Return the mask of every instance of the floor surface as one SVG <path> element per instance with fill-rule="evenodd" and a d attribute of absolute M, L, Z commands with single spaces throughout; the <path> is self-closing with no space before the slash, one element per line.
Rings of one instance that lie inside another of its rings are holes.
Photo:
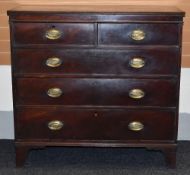
<path fill-rule="evenodd" d="M 14 145 L 13 141 L 4 140 L 0 140 L 0 175 L 67 175 L 171 175 L 190 175 L 190 142 L 179 142 L 177 154 L 177 169 L 168 169 L 165 163 L 164 157 L 161 152 L 157 151 L 147 151 L 146 149 L 136 148 L 138 149 L 130 148 L 77 148 L 55 147 L 48 148 L 39 150 L 35 150 L 31 151 L 27 158 L 25 166 L 22 168 L 15 168 L 15 156 Z"/>

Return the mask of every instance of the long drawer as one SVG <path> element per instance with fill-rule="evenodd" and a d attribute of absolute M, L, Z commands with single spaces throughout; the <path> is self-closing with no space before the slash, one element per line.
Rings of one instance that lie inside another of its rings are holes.
<path fill-rule="evenodd" d="M 108 23 L 106 24 L 99 24 L 99 28 L 98 32 L 99 36 L 98 35 L 100 45 L 178 45 L 180 41 L 180 39 L 179 26 L 175 24 L 165 24 L 161 23 L 153 24 L 131 23 L 131 24 Z"/>
<path fill-rule="evenodd" d="M 16 128 L 17 134 L 16 139 L 41 139 L 39 140 L 47 139 L 54 140 L 58 139 L 63 141 L 68 139 L 71 140 L 126 140 L 130 141 L 130 140 L 143 142 L 143 140 L 172 140 L 175 134 L 174 131 L 176 120 L 174 111 L 165 110 L 131 110 L 117 109 L 113 110 L 107 109 L 64 109 L 59 107 L 43 108 L 20 108 L 16 109 Z"/>
<path fill-rule="evenodd" d="M 52 44 L 73 45 L 94 45 L 95 39 L 95 28 L 93 23 L 20 23 L 18 22 L 13 24 L 14 32 L 13 40 L 14 45 L 21 44 L 49 44 L 54 45 Z"/>
<path fill-rule="evenodd" d="M 104 105 L 123 106 L 127 105 L 130 106 L 158 106 L 169 107 L 176 106 L 177 102 L 177 83 L 176 79 L 120 79 L 86 78 L 18 78 L 15 83 L 16 91 L 16 104 L 21 105 L 95 105 L 100 106 Z"/>
<path fill-rule="evenodd" d="M 133 49 L 121 50 L 117 49 L 113 50 L 105 50 L 93 49 L 89 50 L 81 49 L 30 49 L 15 49 L 13 55 L 15 62 L 14 73 L 17 74 L 62 74 L 67 75 L 72 74 L 79 75 L 84 74 L 99 75 L 103 74 L 116 75 L 128 74 L 129 75 L 148 75 L 152 74 L 156 75 L 163 74 L 175 75 L 178 73 L 179 59 L 178 60 L 179 48 L 155 48 L 149 49 Z"/>

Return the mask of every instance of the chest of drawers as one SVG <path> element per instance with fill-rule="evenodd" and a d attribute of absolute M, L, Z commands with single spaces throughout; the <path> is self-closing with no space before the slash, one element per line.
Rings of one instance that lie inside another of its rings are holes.
<path fill-rule="evenodd" d="M 174 8 L 164 7 L 100 6 L 86 6 L 40 7 L 23 6 L 8 12 L 10 20 L 13 86 L 15 126 L 16 166 L 22 166 L 28 151 L 34 148 L 50 146 L 81 146 L 104 147 L 144 147 L 148 149 L 157 149 L 164 152 L 168 163 L 171 167 L 175 167 L 175 158 L 177 142 L 178 114 L 180 72 L 181 54 L 182 27 L 184 13 Z"/>

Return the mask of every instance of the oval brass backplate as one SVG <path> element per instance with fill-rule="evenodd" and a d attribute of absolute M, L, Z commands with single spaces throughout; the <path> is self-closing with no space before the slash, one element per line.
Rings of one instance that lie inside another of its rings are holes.
<path fill-rule="evenodd" d="M 134 99 L 140 99 L 144 97 L 145 96 L 145 92 L 143 90 L 139 89 L 133 89 L 129 91 L 129 97 L 133 98 Z"/>
<path fill-rule="evenodd" d="M 48 58 L 46 61 L 46 65 L 49 67 L 58 67 L 62 64 L 62 60 L 60 58 L 56 57 L 50 57 L 52 58 Z"/>
<path fill-rule="evenodd" d="M 54 121 L 50 121 L 48 124 L 48 128 L 51 130 L 60 130 L 64 125 L 65 124 L 61 121 L 57 120 L 52 120 Z"/>
<path fill-rule="evenodd" d="M 132 121 L 134 122 L 130 122 L 128 126 L 129 130 L 134 131 L 141 131 L 144 127 L 144 126 L 141 122 L 137 121 Z"/>
<path fill-rule="evenodd" d="M 53 98 L 57 98 L 61 96 L 63 92 L 62 91 L 60 88 L 50 88 L 49 90 L 48 88 L 47 94 L 48 96 Z"/>
<path fill-rule="evenodd" d="M 145 66 L 145 60 L 144 62 L 143 58 L 137 57 L 135 57 L 131 59 L 129 63 L 129 65 L 133 68 L 137 69 L 141 68 Z"/>
<path fill-rule="evenodd" d="M 62 32 L 59 30 L 54 28 L 50 28 L 52 29 L 47 30 L 45 36 L 47 39 L 54 40 L 58 39 L 62 36 Z"/>
<path fill-rule="evenodd" d="M 145 32 L 142 30 L 138 29 L 133 31 L 132 30 L 131 37 L 132 39 L 138 41 L 144 40 L 146 36 Z"/>

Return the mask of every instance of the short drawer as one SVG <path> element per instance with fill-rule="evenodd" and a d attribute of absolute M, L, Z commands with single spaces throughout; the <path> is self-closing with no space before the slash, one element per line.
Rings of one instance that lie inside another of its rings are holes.
<path fill-rule="evenodd" d="M 18 108 L 16 111 L 16 139 L 23 139 L 58 140 L 62 141 L 73 140 L 115 140 L 138 141 L 142 142 L 145 140 L 171 140 L 175 138 L 175 127 L 176 117 L 174 111 L 146 110 L 135 110 L 113 109 L 102 109 L 104 110 L 96 109 L 65 109 L 58 107 L 49 107 L 47 108 Z"/>
<path fill-rule="evenodd" d="M 176 106 L 177 102 L 177 83 L 176 79 L 169 79 L 171 80 L 163 79 L 123 79 L 83 78 L 18 78 L 15 85 L 16 91 L 16 104 L 23 105 L 90 105 L 105 106 L 109 105 L 118 106 L 123 106 L 127 105 L 132 106 Z"/>
<path fill-rule="evenodd" d="M 179 65 L 180 59 L 178 58 L 179 52 L 179 48 L 170 48 L 164 49 L 154 48 L 152 49 L 146 49 L 110 50 L 98 50 L 72 49 L 68 50 L 56 49 L 15 49 L 13 53 L 14 60 L 15 66 L 14 73 L 19 74 L 49 74 L 53 75 L 58 74 L 63 74 L 65 75 L 74 74 L 77 76 L 82 74 L 99 75 L 103 74 L 112 75 L 119 75 L 124 74 L 133 75 L 166 74 L 170 75 L 177 74 L 179 70 Z"/>
<path fill-rule="evenodd" d="M 106 24 L 99 24 L 99 30 L 98 28 L 99 38 L 99 44 L 102 45 L 178 45 L 179 43 L 179 34 L 180 36 L 179 30 L 179 26 L 176 24 L 161 24 L 163 23 L 157 24 L 145 24 L 133 23 L 125 24 L 110 23 Z"/>
<path fill-rule="evenodd" d="M 95 35 L 94 24 L 90 23 L 19 23 L 19 22 L 13 24 L 13 44 L 52 44 L 73 45 L 93 45 L 95 41 Z"/>

